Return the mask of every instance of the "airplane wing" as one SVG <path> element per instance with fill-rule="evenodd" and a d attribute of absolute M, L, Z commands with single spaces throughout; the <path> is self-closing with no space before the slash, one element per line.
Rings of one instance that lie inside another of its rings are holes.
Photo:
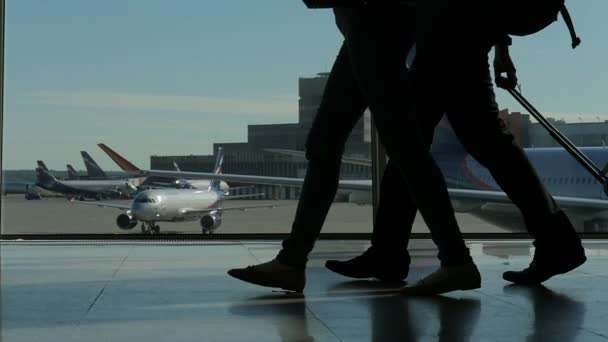
<path fill-rule="evenodd" d="M 306 156 L 304 151 L 300 151 L 283 149 L 263 149 L 266 151 L 272 153 L 286 155 L 299 158 L 305 160 Z M 342 162 L 348 164 L 366 166 L 372 167 L 372 161 L 369 159 L 350 157 L 342 157 Z"/>
<path fill-rule="evenodd" d="M 448 189 L 452 200 L 461 201 L 468 203 L 472 206 L 478 206 L 487 203 L 512 204 L 513 203 L 504 192 L 457 189 Z M 565 209 L 592 210 L 608 210 L 608 201 L 606 200 L 593 199 L 559 196 L 554 196 L 554 198 L 560 208 Z"/>
<path fill-rule="evenodd" d="M 131 205 L 118 204 L 110 203 L 96 202 L 76 201 L 72 201 L 72 203 L 76 203 L 84 205 L 94 206 L 112 208 L 123 210 L 129 210 L 131 209 Z"/>
<path fill-rule="evenodd" d="M 304 178 L 275 177 L 229 174 L 220 174 L 197 172 L 181 172 L 173 171 L 151 170 L 139 170 L 139 176 L 159 176 L 164 177 L 193 178 L 216 179 L 232 182 L 269 185 L 278 185 L 299 187 L 303 186 Z M 361 180 L 357 181 L 341 180 L 339 186 L 341 189 L 371 191 L 372 187 L 371 180 Z"/>
<path fill-rule="evenodd" d="M 230 174 L 221 174 L 190 172 L 183 172 L 152 170 L 141 170 L 140 175 L 152 175 L 176 177 L 200 177 L 210 179 L 220 179 L 233 182 L 270 185 L 279 185 L 301 187 L 304 179 L 300 178 L 272 177 Z M 461 205 L 456 206 L 457 211 L 462 212 L 466 212 L 468 208 L 473 209 L 487 203 L 512 204 L 512 202 L 504 192 L 495 191 L 475 190 L 459 189 L 449 188 L 450 198 Z M 595 210 L 608 210 L 608 201 L 604 200 L 572 197 L 554 196 L 555 200 L 562 209 Z M 341 180 L 339 183 L 339 188 L 345 190 L 351 190 L 372 191 L 372 186 L 371 180 Z"/>
<path fill-rule="evenodd" d="M 256 197 L 266 195 L 263 193 L 258 193 L 256 194 L 237 195 L 233 195 L 225 196 L 224 199 L 227 200 L 234 200 L 239 199 Z"/>
<path fill-rule="evenodd" d="M 273 208 L 281 206 L 286 206 L 289 204 L 267 204 L 263 205 L 255 205 L 243 206 L 227 207 L 223 207 L 207 208 L 202 210 L 186 208 L 179 211 L 183 215 L 192 215 L 203 214 L 208 213 L 214 211 L 231 211 L 238 210 L 245 211 L 249 209 Z"/>

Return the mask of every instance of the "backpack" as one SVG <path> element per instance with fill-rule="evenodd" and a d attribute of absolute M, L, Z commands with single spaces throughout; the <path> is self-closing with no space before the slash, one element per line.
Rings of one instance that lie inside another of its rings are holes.
<path fill-rule="evenodd" d="M 582 42 L 575 32 L 573 23 L 565 4 L 565 0 L 511 0 L 514 5 L 509 8 L 504 15 L 505 21 L 505 33 L 517 36 L 526 36 L 539 32 L 558 20 L 558 15 L 561 14 L 568 28 L 571 37 L 573 50 Z"/>

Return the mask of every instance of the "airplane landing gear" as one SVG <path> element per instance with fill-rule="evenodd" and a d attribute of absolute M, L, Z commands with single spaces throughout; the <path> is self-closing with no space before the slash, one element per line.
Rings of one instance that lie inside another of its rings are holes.
<path fill-rule="evenodd" d="M 142 234 L 154 234 L 152 233 L 159 234 L 160 232 L 160 226 L 154 224 L 156 223 L 152 222 L 142 222 L 141 226 L 141 230 Z"/>

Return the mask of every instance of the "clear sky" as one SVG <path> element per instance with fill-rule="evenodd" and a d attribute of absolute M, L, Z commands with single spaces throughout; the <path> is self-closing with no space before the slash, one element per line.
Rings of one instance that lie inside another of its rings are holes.
<path fill-rule="evenodd" d="M 4 169 L 33 168 L 37 159 L 44 159 L 50 168 L 62 170 L 67 162 L 79 169 L 84 168 L 78 151 L 87 150 L 105 169 L 114 170 L 115 166 L 95 144 L 105 142 L 138 165 L 149 167 L 149 155 L 210 154 L 213 142 L 245 142 L 248 124 L 297 122 L 297 79 L 329 70 L 341 41 L 330 10 L 307 10 L 300 0 L 102 0 L 6 0 L 7 19 L 6 30 L 4 133 Z M 608 6 L 607 0 L 571 1 L 568 5 L 583 43 L 577 50 L 570 50 L 567 29 L 561 20 L 536 37 L 515 38 L 512 50 L 524 91 L 542 111 L 572 121 L 608 120 L 608 55 L 606 15 Z M 500 105 L 516 111 L 521 107 L 498 90 Z"/>

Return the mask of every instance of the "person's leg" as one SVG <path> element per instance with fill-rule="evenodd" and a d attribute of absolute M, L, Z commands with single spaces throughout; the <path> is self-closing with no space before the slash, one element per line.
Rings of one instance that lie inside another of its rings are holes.
<path fill-rule="evenodd" d="M 329 260 L 325 263 L 327 268 L 342 275 L 354 278 L 376 278 L 388 281 L 399 281 L 408 276 L 410 258 L 406 248 L 412 226 L 417 210 L 409 195 L 407 185 L 399 169 L 392 160 L 388 160 L 380 185 L 380 196 L 376 216 L 374 222 L 371 242 L 372 246 L 361 255 L 345 261 Z M 360 34 L 361 23 L 353 19 L 358 17 L 359 21 L 368 19 L 367 15 L 362 11 L 352 9 L 336 11 L 338 26 L 345 37 L 352 39 Z M 395 48 L 399 50 L 404 54 L 408 53 L 413 45 L 413 26 L 411 21 L 414 17 L 413 10 L 402 14 L 404 26 L 397 34 L 399 38 L 394 40 Z M 347 17 L 352 20 L 339 20 Z M 361 41 L 360 46 L 366 43 Z"/>
<path fill-rule="evenodd" d="M 365 110 L 366 105 L 352 75 L 347 48 L 342 46 L 330 73 L 319 109 L 309 133 L 306 148 L 308 166 L 290 236 L 283 241 L 283 247 L 276 259 L 266 263 L 245 268 L 228 270 L 228 274 L 238 279 L 259 285 L 301 292 L 305 286 L 305 269 L 309 254 L 319 234 L 329 209 L 336 195 L 343 147 L 352 129 Z"/>
<path fill-rule="evenodd" d="M 535 239 L 536 252 L 534 261 L 529 268 L 521 272 L 508 272 L 503 275 L 505 279 L 520 283 L 540 283 L 557 274 L 569 271 L 577 267 L 586 260 L 580 240 L 568 218 L 559 208 L 540 180 L 522 148 L 518 146 L 509 130 L 499 116 L 488 60 L 488 54 L 493 42 L 492 35 L 485 36 L 476 31 L 468 31 L 462 35 L 468 37 L 465 43 L 459 45 L 462 52 L 449 61 L 459 66 L 451 72 L 454 80 L 459 80 L 458 84 L 451 84 L 447 115 L 457 136 L 472 156 L 488 169 L 498 184 L 521 211 L 529 232 Z"/>
<path fill-rule="evenodd" d="M 353 278 L 376 278 L 383 281 L 399 281 L 405 279 L 409 272 L 410 257 L 407 249 L 417 209 L 414 203 L 408 195 L 408 185 L 398 167 L 393 160 L 389 160 L 384 171 L 380 187 L 380 195 L 372 234 L 371 245 L 364 253 L 351 259 L 343 261 L 329 260 L 325 264 L 327 268 L 339 274 Z M 427 146 L 431 145 L 434 129 L 443 114 L 437 110 L 434 114 L 424 115 L 419 118 Z"/>
<path fill-rule="evenodd" d="M 505 272 L 503 279 L 518 283 L 539 284 L 558 274 L 567 272 L 581 265 L 586 259 L 580 239 L 566 215 L 557 205 L 551 195 L 547 192 L 523 150 L 519 147 L 498 116 L 498 110 L 472 110 L 470 106 L 466 112 L 450 112 L 448 116 L 456 133 L 463 144 L 472 156 L 488 169 L 500 187 L 520 210 L 528 231 L 533 238 L 536 249 L 534 261 L 529 268 L 519 272 Z"/>
<path fill-rule="evenodd" d="M 303 269 L 306 264 L 308 255 L 313 248 L 337 191 L 341 162 L 344 146 L 353 128 L 367 107 L 352 75 L 350 60 L 345 46 L 343 46 L 330 74 L 320 106 L 308 136 L 306 144 L 306 156 L 308 164 L 306 173 L 290 235 L 287 239 L 283 241 L 282 248 L 278 256 L 278 260 L 287 265 Z"/>
<path fill-rule="evenodd" d="M 414 99 L 420 99 L 419 82 L 414 76 L 403 79 L 405 53 L 394 48 L 399 29 L 396 8 L 384 8 L 367 9 L 365 19 L 354 27 L 353 33 L 343 29 L 351 57 L 354 73 L 370 107 L 381 141 L 385 147 L 389 156 L 395 163 L 407 181 L 409 194 L 429 228 L 433 239 L 439 250 L 440 269 L 413 288 L 404 289 L 402 293 L 410 295 L 429 295 L 451 291 L 478 288 L 480 284 L 480 275 L 471 258 L 458 226 L 443 176 L 424 142 L 415 113 Z"/>
<path fill-rule="evenodd" d="M 343 261 L 329 260 L 324 264 L 330 270 L 341 275 L 353 278 L 376 278 L 383 281 L 400 281 L 406 278 L 409 272 L 410 259 L 407 247 L 411 230 L 417 210 L 415 205 L 408 195 L 408 187 L 399 169 L 391 159 L 385 169 L 381 182 L 380 196 L 374 224 L 371 245 L 364 253 L 348 260 Z"/>
<path fill-rule="evenodd" d="M 366 15 L 352 30 L 343 30 L 349 50 L 355 76 L 369 104 L 380 138 L 389 156 L 398 166 L 408 184 L 409 194 L 431 231 L 432 236 L 439 249 L 439 257 L 443 265 L 459 265 L 472 262 L 470 256 L 459 229 L 443 177 L 424 142 L 418 122 L 415 117 L 414 98 L 414 86 L 403 77 L 407 51 L 400 50 L 395 42 L 399 38 L 400 24 L 398 10 L 391 8 L 375 8 L 366 10 Z"/>

